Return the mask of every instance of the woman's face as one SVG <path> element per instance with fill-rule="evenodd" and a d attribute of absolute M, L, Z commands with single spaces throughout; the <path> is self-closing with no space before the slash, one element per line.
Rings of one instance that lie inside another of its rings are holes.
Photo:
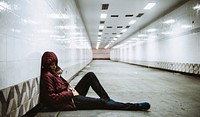
<path fill-rule="evenodd" d="M 50 69 L 54 71 L 55 71 L 56 67 L 57 67 L 55 62 L 52 62 L 50 65 Z"/>

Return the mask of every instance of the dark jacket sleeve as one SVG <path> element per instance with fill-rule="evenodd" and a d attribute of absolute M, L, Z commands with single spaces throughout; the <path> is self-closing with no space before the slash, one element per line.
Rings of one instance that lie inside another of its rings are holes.
<path fill-rule="evenodd" d="M 50 101 L 53 102 L 62 102 L 71 101 L 73 96 L 73 93 L 72 92 L 67 90 L 67 86 L 63 86 L 61 87 L 66 87 L 66 88 L 65 88 L 58 90 L 56 84 L 60 83 L 58 82 L 52 74 L 46 74 L 46 76 L 45 74 L 41 80 L 44 80 L 40 83 L 43 83 L 40 85 L 43 85 L 43 93 L 46 93 L 45 97 Z"/>

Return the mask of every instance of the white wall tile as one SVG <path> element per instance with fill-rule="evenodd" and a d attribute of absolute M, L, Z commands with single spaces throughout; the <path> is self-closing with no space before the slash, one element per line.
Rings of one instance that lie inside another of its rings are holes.
<path fill-rule="evenodd" d="M 79 39 L 75 36 L 71 35 L 71 33 L 80 33 L 80 35 L 87 35 L 84 26 L 82 22 L 74 0 L 42 0 L 20 0 L 16 1 L 8 0 L 4 2 L 11 8 L 4 11 L 0 11 L 1 18 L 0 27 L 0 63 L 3 68 L 0 68 L 1 75 L 0 80 L 0 89 L 2 89 L 14 85 L 39 76 L 40 75 L 41 61 L 42 54 L 46 51 L 52 51 L 56 53 L 59 59 L 59 65 L 63 67 L 65 70 L 69 69 L 69 74 L 65 75 L 67 80 L 69 78 L 82 67 L 88 63 L 92 58 L 92 52 L 88 37 L 87 36 Z M 53 13 L 61 16 L 65 14 L 69 15 L 70 19 L 55 19 L 48 16 Z M 77 29 L 61 29 L 57 28 L 64 25 L 69 26 L 74 26 L 79 28 Z M 86 43 L 82 44 L 79 40 L 86 40 Z"/>
<path fill-rule="evenodd" d="M 0 34 L 0 63 L 2 61 L 6 61 L 6 37 L 5 36 L 1 36 Z"/>
<path fill-rule="evenodd" d="M 199 4 L 199 0 L 192 0 L 185 3 L 185 4 L 166 15 L 150 24 L 150 25 L 139 31 L 131 36 L 127 41 L 131 40 L 133 38 L 137 38 L 141 40 L 136 43 L 132 44 L 132 46 L 122 46 L 119 48 L 113 48 L 111 51 L 111 59 L 115 60 L 126 61 L 124 60 L 141 61 L 147 61 L 152 62 L 150 61 L 169 62 L 193 63 L 195 63 L 200 64 L 200 58 L 199 60 L 200 52 L 199 54 L 200 48 L 200 42 L 199 37 L 200 33 L 198 32 L 192 32 L 192 30 L 198 30 L 196 29 L 200 27 L 200 18 L 199 11 L 192 9 L 195 5 Z M 174 19 L 176 21 L 172 24 L 168 24 L 162 23 L 165 21 L 170 19 Z M 150 34 L 146 31 L 151 28 L 153 28 L 157 29 L 157 31 L 153 33 Z M 151 35 L 148 37 L 138 38 L 138 36 L 138 34 L 142 34 Z M 169 34 L 162 34 L 162 32 L 170 32 L 170 36 Z M 186 26 L 184 25 L 191 26 L 186 28 L 182 28 L 182 26 Z M 151 36 L 153 35 L 157 36 L 154 38 Z M 120 56 L 117 54 L 116 53 L 120 53 Z M 126 57 L 128 56 L 133 56 L 131 57 Z M 128 50 L 125 48 L 129 48 Z M 124 43 L 119 43 L 122 44 Z"/>

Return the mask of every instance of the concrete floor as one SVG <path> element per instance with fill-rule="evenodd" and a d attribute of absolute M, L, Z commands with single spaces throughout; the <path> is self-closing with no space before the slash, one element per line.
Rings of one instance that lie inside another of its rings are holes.
<path fill-rule="evenodd" d="M 156 69 L 148 68 L 121 63 L 104 60 L 94 60 L 94 61 L 78 74 L 78 75 L 70 84 L 74 86 L 80 79 L 85 73 L 91 71 L 95 73 L 106 90 L 112 99 L 124 102 L 135 102 L 148 101 L 151 105 L 150 111 L 127 111 L 105 110 L 87 110 L 69 111 L 37 113 L 36 117 L 148 117 L 200 117 L 200 77 L 184 75 L 179 73 L 174 73 L 160 70 Z M 97 97 L 94 92 L 90 89 L 88 96 L 92 96 Z"/>

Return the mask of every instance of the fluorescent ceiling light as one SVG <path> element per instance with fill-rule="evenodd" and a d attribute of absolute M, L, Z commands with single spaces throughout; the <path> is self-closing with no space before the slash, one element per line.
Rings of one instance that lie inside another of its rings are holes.
<path fill-rule="evenodd" d="M 144 8 L 145 10 L 149 10 L 155 6 L 157 4 L 155 3 L 148 3 Z"/>
<path fill-rule="evenodd" d="M 50 35 L 51 38 L 67 38 L 63 35 Z"/>
<path fill-rule="evenodd" d="M 38 30 L 37 32 L 42 33 L 54 33 L 54 31 L 53 30 L 41 29 L 42 30 Z"/>
<path fill-rule="evenodd" d="M 131 20 L 129 23 L 129 25 L 136 23 L 136 20 Z"/>
<path fill-rule="evenodd" d="M 103 13 L 100 15 L 100 18 L 106 18 L 107 16 L 107 14 Z"/>
<path fill-rule="evenodd" d="M 126 42 L 130 43 L 136 43 L 136 41 L 134 41 L 129 40 L 129 41 Z"/>
<path fill-rule="evenodd" d="M 148 29 L 147 32 L 155 32 L 157 30 L 155 29 Z"/>
<path fill-rule="evenodd" d="M 99 26 L 99 29 L 103 29 L 105 27 L 103 26 Z"/>
<path fill-rule="evenodd" d="M 195 10 L 200 10 L 200 5 L 198 4 L 192 8 Z"/>
<path fill-rule="evenodd" d="M 103 33 L 102 32 L 98 32 L 98 35 L 102 35 Z"/>
<path fill-rule="evenodd" d="M 81 40 L 77 40 L 75 41 L 82 42 L 86 42 L 88 41 L 83 39 Z"/>
<path fill-rule="evenodd" d="M 124 29 L 120 32 L 126 32 L 127 30 L 128 29 Z"/>
<path fill-rule="evenodd" d="M 117 38 L 113 38 L 113 40 L 117 40 Z"/>
<path fill-rule="evenodd" d="M 163 23 L 170 24 L 175 23 L 175 20 L 173 19 L 171 19 L 166 21 Z"/>
<path fill-rule="evenodd" d="M 168 35 L 172 34 L 170 33 L 172 32 L 161 32 L 161 34 Z"/>
<path fill-rule="evenodd" d="M 130 40 L 138 40 L 140 38 L 133 38 Z"/>
<path fill-rule="evenodd" d="M 28 24 L 39 24 L 37 22 L 29 19 L 22 19 L 22 22 Z"/>
<path fill-rule="evenodd" d="M 100 42 L 97 42 L 96 49 L 99 49 Z"/>
<path fill-rule="evenodd" d="M 3 1 L 4 2 L 0 2 L 0 11 L 5 11 L 7 9 L 11 10 L 11 6 L 7 4 L 7 3 Z"/>
<path fill-rule="evenodd" d="M 75 26 L 71 25 L 73 26 L 57 26 L 58 29 L 76 29 L 78 27 L 74 25 Z"/>
<path fill-rule="evenodd" d="M 117 35 L 116 37 L 121 37 L 121 35 Z"/>
<path fill-rule="evenodd" d="M 193 26 L 189 25 L 182 25 L 181 28 L 191 28 Z"/>
<path fill-rule="evenodd" d="M 107 49 L 110 45 L 110 43 L 103 48 Z"/>
<path fill-rule="evenodd" d="M 51 18 L 58 19 L 69 19 L 69 16 L 65 14 L 59 14 L 51 13 L 53 14 L 49 14 L 50 19 Z"/>
<path fill-rule="evenodd" d="M 70 32 L 69 34 L 74 36 L 75 35 L 80 35 L 82 33 L 76 32 Z"/>
<path fill-rule="evenodd" d="M 148 35 L 143 34 L 139 34 L 138 37 L 146 37 Z"/>

